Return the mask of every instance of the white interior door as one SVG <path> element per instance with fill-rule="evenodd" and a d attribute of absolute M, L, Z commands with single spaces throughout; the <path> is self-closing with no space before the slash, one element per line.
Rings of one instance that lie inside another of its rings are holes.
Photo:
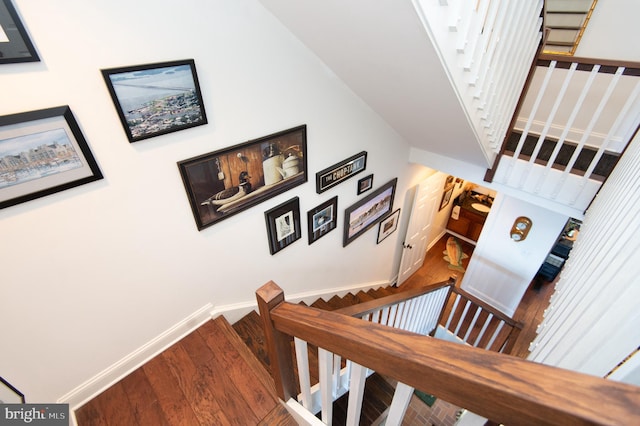
<path fill-rule="evenodd" d="M 410 216 L 410 220 L 404 243 L 398 279 L 398 285 L 401 284 L 420 268 L 423 264 L 429 242 L 428 240 L 430 233 L 434 216 L 437 210 L 446 177 L 443 173 L 438 172 L 420 183 L 417 187 Z"/>

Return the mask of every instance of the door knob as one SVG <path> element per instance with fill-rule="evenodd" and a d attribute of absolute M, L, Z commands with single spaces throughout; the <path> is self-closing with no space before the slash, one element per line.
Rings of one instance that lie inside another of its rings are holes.
<path fill-rule="evenodd" d="M 403 247 L 405 248 L 412 249 L 413 247 L 409 244 L 407 244 L 403 242 Z"/>

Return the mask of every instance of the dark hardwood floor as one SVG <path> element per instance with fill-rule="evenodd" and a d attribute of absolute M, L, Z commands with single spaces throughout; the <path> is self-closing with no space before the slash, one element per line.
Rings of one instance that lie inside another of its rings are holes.
<path fill-rule="evenodd" d="M 286 426 L 295 424 L 282 405 L 278 402 L 272 380 L 264 368 L 267 362 L 261 352 L 262 338 L 259 333 L 252 335 L 239 324 L 232 327 L 223 317 L 208 322 L 75 411 L 78 425 L 190 425 L 273 425 Z M 535 336 L 536 330 L 554 286 L 550 282 L 537 291 L 531 286 L 525 295 L 514 317 L 525 325 L 516 344 L 515 355 L 526 358 L 529 344 Z M 454 276 L 461 280 L 463 272 L 449 269 L 443 253 L 448 235 L 444 235 L 428 252 L 423 266 L 400 287 L 405 287 L 445 281 Z M 318 299 L 316 307 L 334 309 L 342 304 L 371 300 L 381 288 L 326 301 Z M 420 418 L 418 414 L 425 406 L 422 402 L 412 401 L 409 411 L 412 415 L 411 419 Z M 474 246 L 460 240 L 464 253 L 471 257 Z M 432 424 L 414 420 L 406 424 Z M 463 266 L 467 268 L 469 257 L 463 260 Z M 452 407 L 451 413 L 456 413 L 456 407 Z M 447 424 L 437 420 L 434 424 Z"/>

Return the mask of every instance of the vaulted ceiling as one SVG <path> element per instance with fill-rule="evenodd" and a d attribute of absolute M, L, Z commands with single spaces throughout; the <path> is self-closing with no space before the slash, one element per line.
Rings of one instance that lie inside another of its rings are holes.
<path fill-rule="evenodd" d="M 365 0 L 328 0 L 316 1 L 260 0 L 262 4 L 361 98 L 404 138 L 414 148 L 484 167 L 488 164 L 440 59 L 410 0 L 399 0 L 376 2 Z"/>

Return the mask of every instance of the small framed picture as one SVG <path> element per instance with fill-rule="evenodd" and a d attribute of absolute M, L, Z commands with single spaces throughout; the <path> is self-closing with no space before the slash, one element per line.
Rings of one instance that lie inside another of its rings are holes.
<path fill-rule="evenodd" d="M 321 204 L 313 209 L 308 211 L 307 215 L 308 223 L 308 235 L 309 245 L 316 241 L 337 227 L 337 203 L 338 197 L 336 196 Z"/>
<path fill-rule="evenodd" d="M 9 115 L 0 117 L 0 209 L 42 197 L 101 179 L 103 176 L 81 131 L 69 107 L 63 106 Z"/>
<path fill-rule="evenodd" d="M 359 195 L 369 190 L 373 187 L 373 174 L 370 175 L 365 177 L 359 180 L 358 179 L 358 183 L 357 194 Z"/>
<path fill-rule="evenodd" d="M 129 141 L 134 142 L 160 135 L 206 124 L 207 120 L 195 66 L 194 59 L 107 69 L 102 70 L 102 74 L 114 103 L 119 117 Z"/>
<path fill-rule="evenodd" d="M 265 212 L 265 216 L 270 252 L 273 255 L 286 247 L 301 238 L 301 228 L 300 219 L 299 198 L 295 197 Z"/>
<path fill-rule="evenodd" d="M 399 220 L 400 210 L 399 208 L 386 218 L 381 221 L 378 232 L 377 245 L 381 242 L 391 234 L 397 230 Z"/>
<path fill-rule="evenodd" d="M 444 190 L 439 210 L 440 210 L 444 209 L 449 203 L 454 189 L 453 185 Z"/>
<path fill-rule="evenodd" d="M 0 64 L 31 62 L 41 61 L 13 5 L 11 0 L 0 0 Z"/>
<path fill-rule="evenodd" d="M 4 378 L 0 377 L 0 404 L 25 404 L 25 399 L 24 395 L 7 381 Z"/>

